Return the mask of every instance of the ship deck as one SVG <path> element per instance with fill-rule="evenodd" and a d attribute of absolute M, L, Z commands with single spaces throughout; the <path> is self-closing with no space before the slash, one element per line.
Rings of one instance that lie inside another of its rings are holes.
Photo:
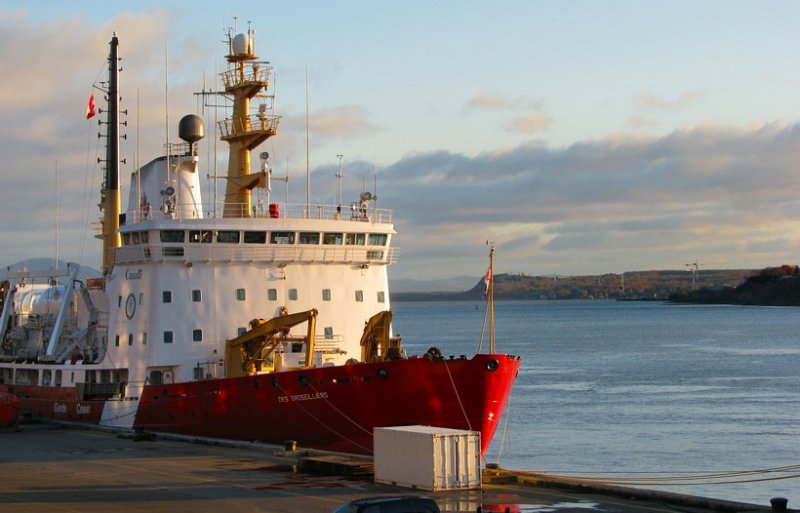
<path fill-rule="evenodd" d="M 0 431 L 0 512 L 32 513 L 37 512 L 190 512 L 252 511 L 316 513 L 330 512 L 343 503 L 359 498 L 383 495 L 426 495 L 435 498 L 443 512 L 476 512 L 481 505 L 484 511 L 555 512 L 642 512 L 769 511 L 770 507 L 714 501 L 702 506 L 686 497 L 654 493 L 629 494 L 619 490 L 605 490 L 600 487 L 574 487 L 540 481 L 527 483 L 499 471 L 486 472 L 482 491 L 424 492 L 371 483 L 370 460 L 301 450 L 287 452 L 281 447 L 241 443 L 201 443 L 189 438 L 138 438 L 131 434 L 50 423 L 21 425 L 19 431 Z"/>

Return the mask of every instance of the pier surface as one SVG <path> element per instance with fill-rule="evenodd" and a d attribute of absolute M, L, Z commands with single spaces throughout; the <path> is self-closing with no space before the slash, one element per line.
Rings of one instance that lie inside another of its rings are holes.
<path fill-rule="evenodd" d="M 256 444 L 220 445 L 160 437 L 138 439 L 129 434 L 45 424 L 23 424 L 18 431 L 0 432 L 0 512 L 28 513 L 51 512 L 111 513 L 134 512 L 160 513 L 165 512 L 216 513 L 267 512 L 318 513 L 331 512 L 342 504 L 358 498 L 392 495 L 426 495 L 435 499 L 443 512 L 475 512 L 480 506 L 484 512 L 641 512 L 770 511 L 765 507 L 742 505 L 728 509 L 715 504 L 704 507 L 686 503 L 676 505 L 646 494 L 636 498 L 623 493 L 604 493 L 602 489 L 572 488 L 554 483 L 524 482 L 498 471 L 491 474 L 480 491 L 427 492 L 374 484 L 357 460 L 345 460 L 339 468 L 334 465 L 338 457 L 300 450 L 288 453 L 283 448 Z M 317 472 L 304 471 L 307 456 L 317 463 Z M 329 463 L 341 471 L 333 472 Z"/>

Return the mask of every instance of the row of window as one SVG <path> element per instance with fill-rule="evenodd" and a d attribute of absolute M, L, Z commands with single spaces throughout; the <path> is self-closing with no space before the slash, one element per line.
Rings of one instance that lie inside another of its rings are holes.
<path fill-rule="evenodd" d="M 242 242 L 246 244 L 266 244 L 269 239 L 269 244 L 280 244 L 327 245 L 386 246 L 388 241 L 388 235 L 384 233 L 375 233 L 313 232 L 275 231 L 274 232 L 258 231 L 218 230 L 188 230 L 188 238 L 186 230 L 161 230 L 159 235 L 161 243 L 207 243 L 238 244 Z M 122 232 L 122 242 L 123 246 L 149 243 L 148 231 Z"/>
<path fill-rule="evenodd" d="M 203 329 L 192 329 L 192 342 L 203 342 Z M 173 331 L 169 330 L 163 332 L 163 343 L 168 344 L 172 344 L 175 339 Z M 333 327 L 324 327 L 324 337 L 327 339 L 333 339 Z M 129 333 L 127 337 L 127 346 L 133 346 L 134 342 L 134 334 Z M 142 331 L 140 340 L 142 345 L 147 345 L 147 333 Z M 293 343 L 291 352 L 300 352 L 299 348 L 303 344 Z M 241 326 L 238 330 L 238 336 L 240 336 L 247 332 L 247 328 Z M 120 335 L 115 335 L 115 347 L 119 347 L 121 339 Z"/>
<path fill-rule="evenodd" d="M 172 303 L 173 299 L 172 291 L 165 289 L 162 293 L 162 303 Z M 278 290 L 274 288 L 267 289 L 267 299 L 271 301 L 278 301 Z M 202 292 L 198 289 L 191 290 L 191 300 L 194 302 L 202 302 Z M 236 300 L 242 301 L 246 301 L 246 289 L 240 288 L 235 291 Z M 292 288 L 287 291 L 288 300 L 298 300 L 298 289 Z M 331 301 L 331 289 L 322 289 L 322 301 Z M 355 300 L 358 302 L 364 302 L 364 297 L 363 290 L 355 290 Z M 377 300 L 380 304 L 385 302 L 385 291 L 377 291 Z M 119 300 L 121 306 L 121 295 Z"/>
<path fill-rule="evenodd" d="M 171 290 L 162 290 L 162 303 L 173 303 L 173 294 Z M 202 302 L 202 291 L 194 288 L 191 292 L 191 302 Z M 267 299 L 270 301 L 278 301 L 278 291 L 274 288 L 267 289 Z M 246 301 L 246 289 L 241 288 L 235 290 L 235 296 L 238 301 Z M 293 288 L 287 291 L 288 300 L 298 300 L 298 290 Z M 331 301 L 331 289 L 322 289 L 322 301 Z M 363 290 L 355 290 L 355 301 L 359 302 L 363 302 L 364 298 Z M 385 291 L 377 291 L 377 301 L 380 303 L 385 303 Z M 139 293 L 138 305 L 143 305 L 143 293 Z M 123 300 L 122 296 L 118 296 L 118 307 L 122 308 L 123 304 Z"/>

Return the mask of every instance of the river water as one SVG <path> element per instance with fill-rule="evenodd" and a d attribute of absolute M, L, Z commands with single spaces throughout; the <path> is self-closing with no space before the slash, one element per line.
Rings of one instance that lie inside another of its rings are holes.
<path fill-rule="evenodd" d="M 768 505 L 769 497 L 788 497 L 790 508 L 800 506 L 800 308 L 699 305 L 677 305 L 655 302 L 582 301 L 509 301 L 496 303 L 497 350 L 524 357 L 507 414 L 487 454 L 487 460 L 505 468 L 542 471 L 561 475 L 648 478 L 647 488 Z M 444 354 L 471 354 L 477 351 L 483 320 L 484 304 L 475 302 L 395 302 L 394 333 L 401 335 L 409 353 L 422 353 L 431 345 L 439 346 Z M 769 468 L 771 472 L 745 473 Z M 722 474 L 708 480 L 709 473 Z"/>

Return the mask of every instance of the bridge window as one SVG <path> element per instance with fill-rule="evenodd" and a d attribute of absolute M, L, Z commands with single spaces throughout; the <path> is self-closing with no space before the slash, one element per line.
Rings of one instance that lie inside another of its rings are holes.
<path fill-rule="evenodd" d="M 212 243 L 212 232 L 208 230 L 194 230 L 189 232 L 189 243 Z"/>
<path fill-rule="evenodd" d="M 173 337 L 174 339 L 173 332 L 171 331 L 164 331 L 163 334 L 163 341 L 165 344 L 169 344 L 173 343 Z"/>
<path fill-rule="evenodd" d="M 347 233 L 345 239 L 345 245 L 365 245 L 366 235 L 363 233 Z"/>
<path fill-rule="evenodd" d="M 374 246 L 385 246 L 387 242 L 388 238 L 387 234 L 369 234 L 369 245 Z"/>
<path fill-rule="evenodd" d="M 129 333 L 128 338 L 128 345 L 131 346 L 133 345 L 133 334 L 131 333 Z"/>
<path fill-rule="evenodd" d="M 240 232 L 231 230 L 221 230 L 217 232 L 216 243 L 231 243 L 238 244 L 240 240 Z"/>
<path fill-rule="evenodd" d="M 270 232 L 270 243 L 275 244 L 294 244 L 295 238 L 295 232 Z"/>
<path fill-rule="evenodd" d="M 333 328 L 331 327 L 325 327 L 324 330 L 324 337 L 327 339 L 332 339 L 333 337 Z"/>
<path fill-rule="evenodd" d="M 243 288 L 239 288 L 241 289 L 236 289 L 236 299 L 240 301 L 245 301 L 246 299 L 246 290 Z"/>
<path fill-rule="evenodd" d="M 202 295 L 201 290 L 197 289 L 193 289 L 191 293 L 191 297 L 193 302 L 201 302 L 202 298 Z"/>
<path fill-rule="evenodd" d="M 320 234 L 317 232 L 300 232 L 298 241 L 300 245 L 301 244 L 318 245 L 320 240 Z"/>
<path fill-rule="evenodd" d="M 194 342 L 202 342 L 203 338 L 203 334 L 201 329 L 194 329 L 193 331 L 192 338 Z"/>
<path fill-rule="evenodd" d="M 140 242 L 140 237 L 139 232 L 134 232 L 130 234 L 131 236 L 130 238 L 131 244 L 138 245 Z"/>
<path fill-rule="evenodd" d="M 115 337 L 115 347 L 119 347 L 120 337 L 121 336 L 117 335 Z"/>
<path fill-rule="evenodd" d="M 267 299 L 271 301 L 277 301 L 277 289 L 273 288 L 269 288 L 271 289 L 268 289 Z"/>
<path fill-rule="evenodd" d="M 237 331 L 237 335 L 239 336 L 243 335 L 247 332 L 247 328 L 243 327 L 239 327 Z"/>
<path fill-rule="evenodd" d="M 266 231 L 244 231 L 243 242 L 249 244 L 262 244 L 266 243 Z"/>
<path fill-rule="evenodd" d="M 323 289 L 322 292 L 322 297 L 323 301 L 330 301 L 331 299 L 331 290 L 329 289 Z"/>
<path fill-rule="evenodd" d="M 356 290 L 355 293 L 355 300 L 358 302 L 363 302 L 363 290 Z"/>
<path fill-rule="evenodd" d="M 162 243 L 181 243 L 185 242 L 185 230 L 162 230 L 160 233 L 160 239 Z"/>
<path fill-rule="evenodd" d="M 288 299 L 291 300 L 297 300 L 298 298 L 298 290 L 294 288 L 288 290 Z"/>
<path fill-rule="evenodd" d="M 122 233 L 122 242 L 123 246 L 126 246 L 131 244 L 131 238 L 130 233 Z"/>
<path fill-rule="evenodd" d="M 168 290 L 164 290 L 163 292 L 162 290 L 162 303 L 172 303 L 172 292 Z"/>
<path fill-rule="evenodd" d="M 343 233 L 323 233 L 323 245 L 343 245 Z"/>
<path fill-rule="evenodd" d="M 377 294 L 377 301 L 380 303 L 385 303 L 385 292 L 383 291 L 378 291 Z"/>

